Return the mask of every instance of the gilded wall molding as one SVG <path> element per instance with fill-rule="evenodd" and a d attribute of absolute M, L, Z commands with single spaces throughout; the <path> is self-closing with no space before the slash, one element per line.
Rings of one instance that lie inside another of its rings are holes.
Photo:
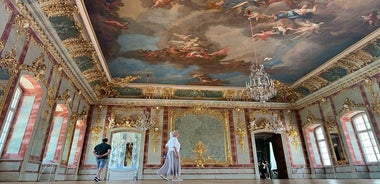
<path fill-rule="evenodd" d="M 173 108 L 169 108 L 169 130 L 175 129 L 177 121 L 182 117 L 189 116 L 194 116 L 198 117 L 201 116 L 206 115 L 217 118 L 221 124 L 223 133 L 223 144 L 224 150 L 217 151 L 220 153 L 223 153 L 224 160 L 215 159 L 215 155 L 210 155 L 210 149 L 206 146 L 211 144 L 209 143 L 206 145 L 204 141 L 200 140 L 193 140 L 197 142 L 196 144 L 194 141 L 194 145 L 187 145 L 193 148 L 192 152 L 193 152 L 192 156 L 186 157 L 187 156 L 182 156 L 181 160 L 183 164 L 193 165 L 197 167 L 202 167 L 205 165 L 217 165 L 225 167 L 232 164 L 232 159 L 231 144 L 229 128 L 228 114 L 228 110 L 216 110 L 208 108 L 201 106 L 196 106 L 198 107 L 183 109 Z M 199 151 L 200 147 L 204 147 L 200 150 L 204 151 Z M 203 137 L 199 134 L 199 138 Z M 215 140 L 207 140 L 210 141 L 217 141 Z M 182 133 L 182 136 L 186 133 Z M 193 126 L 192 124 L 188 126 Z M 192 122 L 188 122 L 187 124 Z M 183 141 L 181 144 L 183 145 Z"/>

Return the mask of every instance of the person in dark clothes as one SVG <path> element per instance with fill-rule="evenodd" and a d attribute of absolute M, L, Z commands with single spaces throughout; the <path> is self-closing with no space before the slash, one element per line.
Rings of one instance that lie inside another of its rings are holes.
<path fill-rule="evenodd" d="M 97 173 L 94 179 L 96 183 L 97 182 L 101 181 L 100 176 L 103 169 L 106 165 L 108 160 L 108 157 L 111 151 L 111 147 L 108 143 L 107 145 L 108 139 L 109 138 L 103 138 L 101 143 L 95 146 L 93 152 L 96 158 L 97 168 Z"/>

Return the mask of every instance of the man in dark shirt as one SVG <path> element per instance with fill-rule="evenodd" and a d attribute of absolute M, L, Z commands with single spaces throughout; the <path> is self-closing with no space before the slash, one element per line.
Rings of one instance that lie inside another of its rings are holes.
<path fill-rule="evenodd" d="M 108 157 L 111 151 L 111 147 L 108 143 L 107 145 L 108 139 L 109 138 L 103 138 L 101 143 L 95 146 L 94 150 L 93 152 L 96 158 L 97 168 L 97 174 L 94 179 L 97 182 L 101 181 L 100 176 L 103 169 L 107 163 Z"/>

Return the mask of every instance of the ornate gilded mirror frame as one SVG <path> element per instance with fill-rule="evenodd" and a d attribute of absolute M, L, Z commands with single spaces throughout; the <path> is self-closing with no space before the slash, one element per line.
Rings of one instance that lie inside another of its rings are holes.
<path fill-rule="evenodd" d="M 232 164 L 231 142 L 230 137 L 228 115 L 228 110 L 214 110 L 207 108 L 198 105 L 192 108 L 184 109 L 169 109 L 169 130 L 177 129 L 180 133 L 179 141 L 181 142 L 181 159 L 182 165 L 194 165 L 197 167 L 205 167 L 205 165 L 221 166 L 225 167 Z"/>

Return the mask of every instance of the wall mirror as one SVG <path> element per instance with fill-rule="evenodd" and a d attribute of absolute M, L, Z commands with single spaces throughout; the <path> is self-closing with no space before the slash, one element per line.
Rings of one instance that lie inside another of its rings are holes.
<path fill-rule="evenodd" d="M 339 133 L 338 126 L 336 122 L 333 117 L 334 116 L 329 115 L 325 124 L 327 130 L 327 134 L 329 138 L 330 142 L 331 150 L 334 154 L 334 159 L 337 165 L 338 164 L 342 164 L 347 163 L 347 159 L 341 137 Z"/>
<path fill-rule="evenodd" d="M 346 158 L 343 147 L 340 137 L 338 133 L 330 132 L 329 134 L 332 147 L 335 157 L 335 158 L 338 163 L 343 162 L 347 159 Z"/>

